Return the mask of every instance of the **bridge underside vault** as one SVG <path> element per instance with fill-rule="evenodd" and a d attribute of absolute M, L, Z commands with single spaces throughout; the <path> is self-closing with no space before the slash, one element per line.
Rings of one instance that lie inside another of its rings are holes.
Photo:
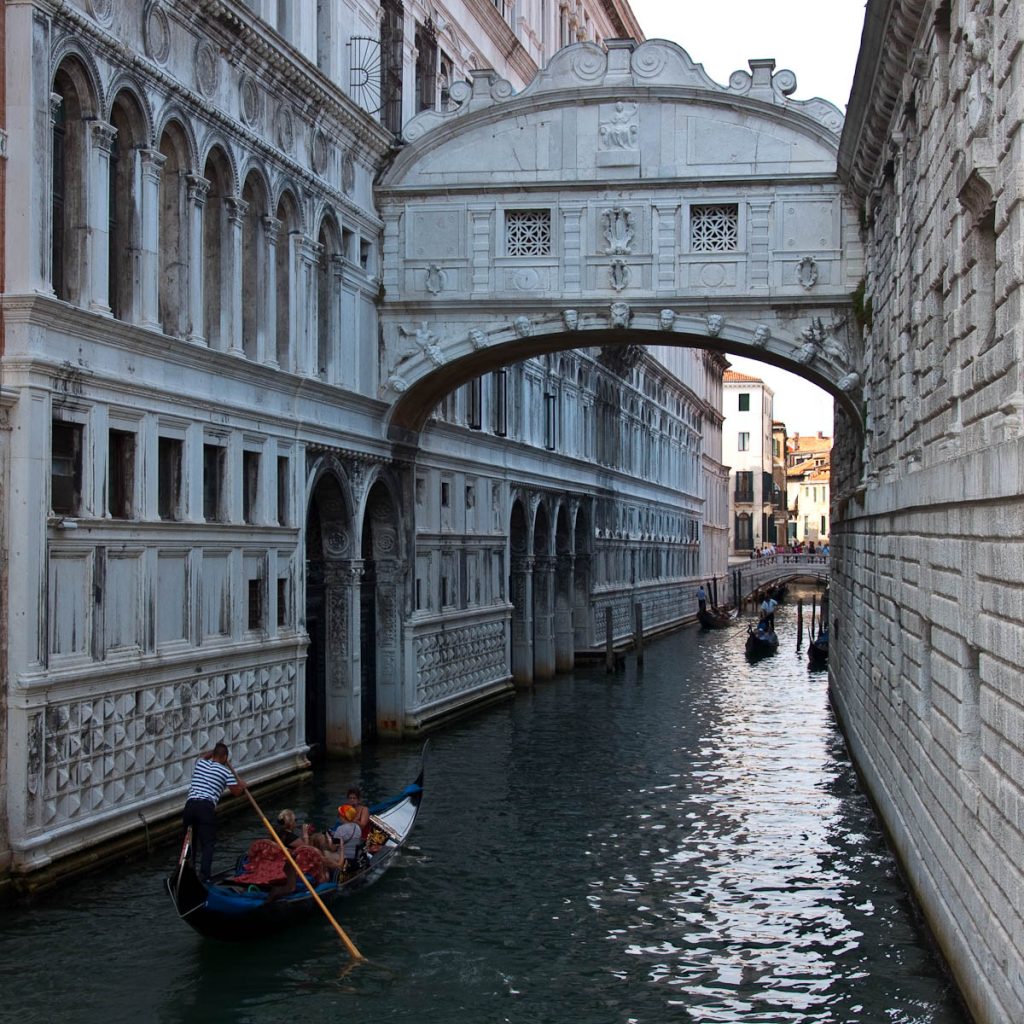
<path fill-rule="evenodd" d="M 865 273 L 856 215 L 843 198 L 835 172 L 841 114 L 824 100 L 794 101 L 795 77 L 765 59 L 718 86 L 673 43 L 620 40 L 603 50 L 589 43 L 564 49 L 519 95 L 488 71 L 451 92 L 461 105 L 450 113 L 425 112 L 408 125 L 404 146 L 380 181 L 376 195 L 386 227 L 380 378 L 381 396 L 390 400 L 389 430 L 394 439 L 412 440 L 445 392 L 493 368 L 541 353 L 580 347 L 697 346 L 751 356 L 794 371 L 834 394 L 851 424 L 861 424 L 862 346 L 850 299 Z"/>

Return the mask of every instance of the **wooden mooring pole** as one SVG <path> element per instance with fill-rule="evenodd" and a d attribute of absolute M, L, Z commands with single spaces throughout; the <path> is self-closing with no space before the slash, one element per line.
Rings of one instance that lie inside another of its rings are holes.
<path fill-rule="evenodd" d="M 615 659 L 613 637 L 613 631 L 612 610 L 609 605 L 605 611 L 606 655 L 606 673 L 614 673 L 615 669 Z"/>
<path fill-rule="evenodd" d="M 813 641 L 816 635 L 815 625 L 817 605 L 817 596 L 816 594 L 812 596 L 811 620 L 809 638 Z"/>
<path fill-rule="evenodd" d="M 634 613 L 635 627 L 634 640 L 636 651 L 637 665 L 642 666 L 644 662 L 644 643 L 642 602 L 635 602 L 634 607 Z"/>
<path fill-rule="evenodd" d="M 799 652 L 801 650 L 803 637 L 803 609 L 804 603 L 803 598 L 799 598 L 797 610 L 798 611 L 797 634 L 796 650 Z"/>

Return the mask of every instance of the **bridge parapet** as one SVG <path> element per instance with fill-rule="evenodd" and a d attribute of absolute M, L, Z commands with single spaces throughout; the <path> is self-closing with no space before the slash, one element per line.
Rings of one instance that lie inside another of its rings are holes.
<path fill-rule="evenodd" d="M 730 567 L 730 576 L 739 578 L 739 594 L 745 599 L 758 590 L 766 586 L 799 579 L 828 580 L 831 572 L 830 556 L 818 554 L 779 554 L 751 560 L 746 564 Z M 730 598 L 734 597 L 734 591 L 730 589 Z"/>

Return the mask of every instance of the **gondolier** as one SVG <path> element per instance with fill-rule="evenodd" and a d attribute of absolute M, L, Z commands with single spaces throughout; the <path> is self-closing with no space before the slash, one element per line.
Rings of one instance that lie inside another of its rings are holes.
<path fill-rule="evenodd" d="M 226 788 L 231 795 L 239 795 L 247 788 L 245 783 L 237 777 L 228 765 L 229 753 L 227 746 L 220 741 L 209 753 L 201 755 L 195 764 L 183 814 L 183 822 L 185 829 L 192 828 L 194 851 L 196 842 L 202 847 L 200 871 L 201 880 L 210 879 L 217 829 L 216 806 Z"/>
<path fill-rule="evenodd" d="M 706 591 L 702 583 L 698 588 L 697 593 L 698 607 L 698 611 L 702 613 L 707 611 Z"/>

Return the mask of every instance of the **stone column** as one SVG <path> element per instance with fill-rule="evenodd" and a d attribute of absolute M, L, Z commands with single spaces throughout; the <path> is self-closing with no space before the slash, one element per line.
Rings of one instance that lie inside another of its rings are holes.
<path fill-rule="evenodd" d="M 187 291 L 188 313 L 187 338 L 192 343 L 206 345 L 204 322 L 203 245 L 203 211 L 210 187 L 210 181 L 200 176 L 190 175 L 187 179 L 187 204 L 188 262 Z"/>
<path fill-rule="evenodd" d="M 270 216 L 264 216 L 262 220 L 265 245 L 265 273 L 263 279 L 264 296 L 263 319 L 258 330 L 258 347 L 257 360 L 278 369 L 276 342 L 277 320 L 277 270 L 276 249 L 282 221 Z"/>
<path fill-rule="evenodd" d="M 363 560 L 330 561 L 324 565 L 325 680 L 326 690 L 326 750 L 332 754 L 348 753 L 359 747 L 361 740 L 360 692 L 359 678 L 360 582 L 363 571 Z"/>
<path fill-rule="evenodd" d="M 162 170 L 167 158 L 157 150 L 141 149 L 138 153 L 141 168 L 140 221 L 140 250 L 139 269 L 140 291 L 139 321 L 142 326 L 162 331 L 159 315 L 160 239 L 160 190 Z"/>
<path fill-rule="evenodd" d="M 573 614 L 574 648 L 583 650 L 593 646 L 592 620 L 590 602 L 591 580 L 591 555 L 575 554 L 573 562 Z"/>
<path fill-rule="evenodd" d="M 555 667 L 557 672 L 571 672 L 574 667 L 575 641 L 573 623 L 573 601 L 574 559 L 570 553 L 562 553 L 557 558 L 557 569 L 554 626 L 555 634 Z"/>
<path fill-rule="evenodd" d="M 770 288 L 770 254 L 771 250 L 770 239 L 771 201 L 765 200 L 750 200 L 748 204 L 749 215 L 748 232 L 748 250 L 750 254 L 748 274 L 748 285 L 751 290 L 766 291 Z"/>
<path fill-rule="evenodd" d="M 230 197 L 223 201 L 227 219 L 227 237 L 224 241 L 227 258 L 224 272 L 227 301 L 222 312 L 222 336 L 225 340 L 225 349 L 234 355 L 244 357 L 241 305 L 242 297 L 242 257 L 243 225 L 249 204 L 241 199 Z"/>
<path fill-rule="evenodd" d="M 401 705 L 402 689 L 402 666 L 401 589 L 405 574 L 405 566 L 399 559 L 375 560 L 376 644 L 376 694 L 377 726 L 379 734 L 394 737 L 401 736 L 404 711 Z"/>
<path fill-rule="evenodd" d="M 510 598 L 513 605 L 511 628 L 511 669 L 514 682 L 518 685 L 531 685 L 534 677 L 533 639 L 533 589 L 532 585 L 533 561 L 530 557 L 512 555 L 510 578 L 511 590 Z"/>
<path fill-rule="evenodd" d="M 472 290 L 474 294 L 490 294 L 493 289 L 492 279 L 493 269 L 491 231 L 496 215 L 493 206 L 484 204 L 469 206 L 471 222 L 470 234 Z"/>
<path fill-rule="evenodd" d="M 347 322 L 344 318 L 342 309 L 343 297 L 345 259 L 337 253 L 330 255 L 328 271 L 330 310 L 328 321 L 328 381 L 334 383 L 340 383 L 354 389 L 359 378 L 358 371 L 359 348 L 354 335 L 350 340 L 349 351 L 345 350 L 344 326 Z"/>
<path fill-rule="evenodd" d="M 317 354 L 318 295 L 317 282 L 317 269 L 323 246 L 307 236 L 300 236 L 298 247 L 298 278 L 296 284 L 296 324 L 295 352 L 296 372 L 305 376 L 318 377 Z"/>
<path fill-rule="evenodd" d="M 109 303 L 109 241 L 110 155 L 117 131 L 111 124 L 95 121 L 90 124 L 88 136 L 88 152 L 86 230 L 87 234 L 88 256 L 86 266 L 79 268 L 82 278 L 81 294 L 90 308 L 105 315 L 113 315 Z M 65 238 L 65 251 L 73 244 L 70 239 Z"/>
<path fill-rule="evenodd" d="M 534 557 L 533 581 L 534 615 L 533 629 L 534 679 L 543 679 L 552 678 L 555 674 L 554 580 L 555 558 L 549 554 Z"/>

